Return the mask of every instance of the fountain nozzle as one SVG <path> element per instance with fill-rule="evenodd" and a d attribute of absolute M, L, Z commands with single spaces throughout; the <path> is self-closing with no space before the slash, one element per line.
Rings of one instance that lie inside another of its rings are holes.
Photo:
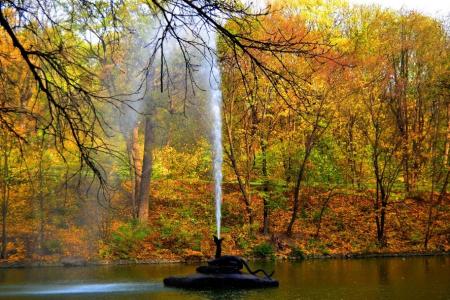
<path fill-rule="evenodd" d="M 222 248 L 222 244 L 223 238 L 218 238 L 217 236 L 213 235 L 214 241 L 214 242 L 216 245 L 216 250 L 215 257 L 216 259 L 221 257 Z"/>

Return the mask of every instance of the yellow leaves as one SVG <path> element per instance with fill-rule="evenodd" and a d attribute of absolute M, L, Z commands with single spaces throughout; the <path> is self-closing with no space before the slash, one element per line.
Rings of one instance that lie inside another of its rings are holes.
<path fill-rule="evenodd" d="M 196 178 L 205 176 L 209 171 L 210 152 L 208 143 L 202 142 L 201 141 L 193 152 L 179 151 L 172 147 L 167 146 L 154 150 L 153 157 L 154 155 L 153 174 L 153 178 Z"/>

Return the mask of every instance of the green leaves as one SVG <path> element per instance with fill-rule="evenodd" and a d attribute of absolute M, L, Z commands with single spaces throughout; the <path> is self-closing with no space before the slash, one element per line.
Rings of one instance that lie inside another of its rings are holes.
<path fill-rule="evenodd" d="M 266 242 L 255 246 L 252 250 L 253 255 L 260 258 L 267 258 L 274 259 L 275 255 L 274 254 L 274 250 L 273 246 L 269 243 Z"/>
<path fill-rule="evenodd" d="M 111 239 L 108 245 L 113 256 L 123 259 L 127 259 L 133 256 L 134 251 L 135 251 L 140 247 L 142 242 L 149 234 L 150 230 L 147 225 L 140 223 L 137 219 L 130 222 L 120 226 L 118 229 L 111 234 Z"/>

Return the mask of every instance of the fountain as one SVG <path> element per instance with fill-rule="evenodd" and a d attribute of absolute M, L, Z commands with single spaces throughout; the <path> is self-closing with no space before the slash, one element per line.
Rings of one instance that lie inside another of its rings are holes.
<path fill-rule="evenodd" d="M 277 287 L 279 282 L 272 279 L 273 271 L 270 275 L 260 269 L 252 271 L 245 260 L 241 257 L 228 255 L 222 256 L 222 246 L 223 238 L 220 238 L 222 192 L 221 186 L 222 180 L 222 164 L 223 160 L 222 137 L 222 129 L 221 108 L 222 96 L 220 84 L 220 71 L 217 62 L 217 57 L 213 55 L 211 61 L 212 62 L 211 69 L 212 81 L 210 80 L 211 89 L 210 102 L 210 108 L 212 119 L 212 135 L 214 186 L 214 194 L 216 214 L 216 220 L 217 236 L 213 236 L 216 247 L 215 259 L 208 261 L 208 266 L 200 266 L 196 269 L 197 273 L 187 276 L 177 276 L 165 278 L 164 282 L 165 286 L 194 289 L 229 288 L 254 288 Z M 210 42 L 210 47 L 214 50 L 216 45 L 215 34 Z M 260 277 L 255 274 L 262 272 L 265 277 Z M 248 273 L 242 273 L 244 266 Z"/>
<path fill-rule="evenodd" d="M 274 274 L 267 274 L 264 270 L 260 269 L 252 271 L 245 260 L 241 257 L 228 255 L 221 256 L 221 245 L 223 240 L 214 236 L 214 241 L 216 245 L 216 254 L 215 259 L 208 261 L 208 265 L 204 266 L 200 266 L 196 268 L 197 273 L 186 276 L 173 276 L 164 279 L 164 286 L 190 289 L 247 289 L 259 288 L 278 287 L 279 283 L 270 277 Z M 257 276 L 258 273 L 263 273 L 263 277 Z M 244 266 L 248 273 L 242 272 Z"/>

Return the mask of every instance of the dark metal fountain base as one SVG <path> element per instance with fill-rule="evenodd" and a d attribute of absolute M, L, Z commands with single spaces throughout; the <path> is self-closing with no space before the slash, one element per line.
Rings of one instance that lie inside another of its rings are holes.
<path fill-rule="evenodd" d="M 219 289 L 223 288 L 230 289 L 250 289 L 259 288 L 278 287 L 279 283 L 271 278 L 272 274 L 268 274 L 263 270 L 252 271 L 244 259 L 236 256 L 219 256 L 216 259 L 209 261 L 207 266 L 198 266 L 196 274 L 185 276 L 178 276 L 165 278 L 164 283 L 166 286 L 190 289 Z M 249 273 L 244 273 L 240 271 L 245 267 Z M 260 272 L 264 274 L 264 277 L 257 276 L 256 274 Z"/>
<path fill-rule="evenodd" d="M 189 289 L 251 289 L 258 288 L 279 287 L 278 281 L 272 279 L 273 272 L 268 275 L 264 270 L 260 269 L 252 271 L 245 260 L 240 257 L 227 255 L 223 256 L 221 254 L 222 246 L 221 246 L 223 239 L 214 236 L 214 241 L 216 245 L 216 250 L 215 259 L 208 262 L 208 266 L 200 266 L 196 269 L 197 273 L 187 276 L 178 276 L 165 278 L 164 281 L 165 286 Z M 241 270 L 245 267 L 249 273 L 242 273 Z M 264 277 L 255 276 L 258 273 L 263 273 Z"/>
<path fill-rule="evenodd" d="M 277 287 L 279 286 L 278 281 L 268 278 L 264 278 L 249 274 L 204 274 L 199 273 L 186 276 L 179 276 L 169 277 L 164 279 L 164 284 L 169 287 L 173 287 L 189 289 L 246 289 Z"/>

